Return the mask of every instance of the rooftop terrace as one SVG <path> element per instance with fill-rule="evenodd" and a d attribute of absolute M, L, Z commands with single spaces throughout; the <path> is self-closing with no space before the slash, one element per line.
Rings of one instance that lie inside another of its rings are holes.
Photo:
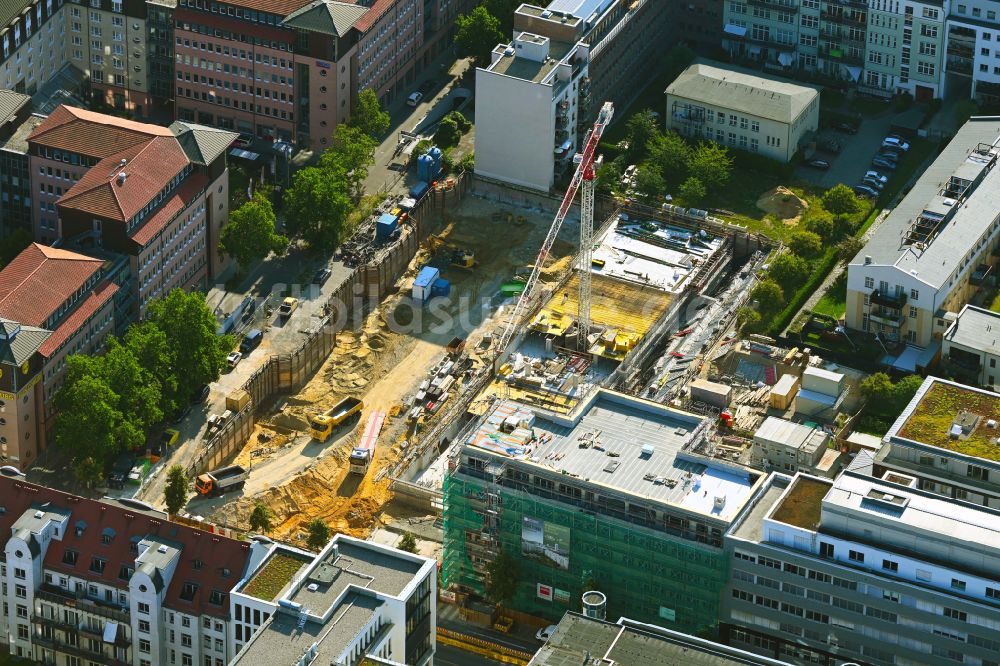
<path fill-rule="evenodd" d="M 240 591 L 244 594 L 266 601 L 272 601 L 279 597 L 300 570 L 306 566 L 307 562 L 303 557 L 283 552 L 275 552 L 250 578 Z"/>
<path fill-rule="evenodd" d="M 822 501 L 832 487 L 831 483 L 800 475 L 794 482 L 771 516 L 772 519 L 812 531 L 816 531 L 821 523 Z"/>
<path fill-rule="evenodd" d="M 747 500 L 758 476 L 751 471 L 734 466 L 723 466 L 689 452 L 700 438 L 705 422 L 697 416 L 601 389 L 593 392 L 570 416 L 549 419 L 537 416 L 528 407 L 509 401 L 501 401 L 467 439 L 466 444 L 502 457 L 528 462 L 574 478 L 726 520 L 731 519 Z"/>
<path fill-rule="evenodd" d="M 1000 462 L 1000 446 L 996 444 L 1000 429 L 1000 395 L 932 377 L 928 377 L 890 432 L 890 436 L 895 436 L 965 455 Z"/>

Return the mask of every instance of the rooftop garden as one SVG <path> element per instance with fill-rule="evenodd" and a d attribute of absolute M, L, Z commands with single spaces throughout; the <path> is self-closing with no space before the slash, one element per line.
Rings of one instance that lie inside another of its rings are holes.
<path fill-rule="evenodd" d="M 1000 396 L 942 383 L 936 381 L 925 394 L 899 433 L 900 437 L 967 455 L 996 461 L 1000 461 L 1000 446 L 996 443 L 1000 428 L 991 428 L 986 424 L 990 420 L 1000 421 Z M 951 427 L 961 410 L 980 417 L 975 426 L 968 434 L 955 439 L 950 436 Z"/>
<path fill-rule="evenodd" d="M 805 477 L 799 477 L 771 517 L 775 520 L 809 530 L 815 531 L 820 526 L 821 508 L 821 502 L 831 487 L 830 483 Z"/>
<path fill-rule="evenodd" d="M 273 556 L 242 590 L 244 594 L 266 601 L 273 601 L 305 564 L 301 559 L 279 553 Z"/>

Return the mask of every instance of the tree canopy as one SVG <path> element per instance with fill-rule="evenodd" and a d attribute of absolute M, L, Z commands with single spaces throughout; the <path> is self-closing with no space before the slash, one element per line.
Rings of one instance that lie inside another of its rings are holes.
<path fill-rule="evenodd" d="M 857 213 L 861 208 L 861 204 L 851 188 L 842 183 L 834 186 L 825 192 L 822 198 L 822 203 L 824 208 L 831 213 L 835 215 L 851 215 Z"/>
<path fill-rule="evenodd" d="M 645 157 L 652 141 L 659 136 L 659 127 L 651 109 L 645 109 L 632 115 L 626 122 L 626 133 L 629 143 L 627 154 L 629 161 L 639 161 Z"/>
<path fill-rule="evenodd" d="M 520 573 L 518 560 L 505 550 L 501 550 L 493 561 L 488 563 L 486 569 L 486 595 L 495 605 L 502 606 L 508 604 L 514 597 Z"/>
<path fill-rule="evenodd" d="M 406 552 L 415 553 L 417 552 L 417 543 L 415 537 L 412 532 L 406 531 L 397 544 L 397 548 Z"/>
<path fill-rule="evenodd" d="M 187 502 L 188 492 L 188 479 L 182 466 L 178 464 L 174 464 L 168 470 L 165 491 L 165 502 L 168 513 L 172 515 L 177 515 Z"/>
<path fill-rule="evenodd" d="M 308 547 L 314 550 L 320 550 L 328 543 L 331 537 L 331 531 L 328 525 L 322 519 L 317 517 L 311 520 L 308 524 L 307 528 L 308 532 L 307 539 L 307 543 Z"/>
<path fill-rule="evenodd" d="M 819 235 L 810 231 L 803 231 L 802 230 L 791 233 L 788 239 L 788 246 L 794 253 L 806 259 L 813 258 L 820 255 L 823 251 L 823 240 Z"/>
<path fill-rule="evenodd" d="M 500 21 L 488 11 L 486 7 L 480 5 L 475 8 L 467 15 L 459 15 L 456 19 L 456 32 L 454 41 L 458 54 L 463 57 L 467 56 L 472 57 L 477 65 L 484 65 L 489 62 L 492 51 L 496 45 L 504 40 L 504 34 L 500 28 Z"/>
<path fill-rule="evenodd" d="M 232 255 L 241 266 L 249 266 L 253 261 L 265 258 L 270 252 L 281 253 L 286 249 L 289 243 L 288 238 L 277 233 L 275 229 L 276 217 L 270 199 L 262 189 L 258 189 L 251 199 L 231 213 L 228 221 L 222 229 L 219 245 L 220 251 Z"/>
<path fill-rule="evenodd" d="M 779 311 L 784 305 L 784 292 L 782 288 L 778 283 L 771 279 L 764 279 L 756 285 L 751 293 L 750 298 L 757 301 L 759 311 L 763 313 L 771 313 Z"/>
<path fill-rule="evenodd" d="M 769 274 L 783 288 L 795 291 L 798 286 L 805 281 L 809 274 L 809 267 L 806 261 L 800 256 L 786 252 L 772 262 Z"/>
<path fill-rule="evenodd" d="M 688 173 L 688 161 L 691 155 L 691 148 L 680 135 L 672 131 L 658 133 L 648 142 L 649 160 L 659 167 L 669 187 L 673 187 L 685 181 Z"/>
<path fill-rule="evenodd" d="M 665 194 L 665 183 L 659 169 L 656 165 L 647 162 L 640 165 L 636 170 L 634 185 L 635 191 L 645 198 L 652 199 L 658 199 Z"/>
<path fill-rule="evenodd" d="M 273 515 L 269 508 L 261 501 L 254 502 L 249 518 L 249 524 L 251 529 L 258 532 L 269 532 L 272 528 L 272 521 Z"/>
<path fill-rule="evenodd" d="M 373 138 L 380 138 L 388 131 L 391 121 L 389 114 L 384 111 L 374 90 L 367 88 L 359 93 L 357 103 L 348 124 L 360 130 Z"/>
<path fill-rule="evenodd" d="M 691 152 L 688 162 L 688 173 L 702 182 L 709 194 L 717 192 L 728 183 L 733 167 L 733 160 L 727 147 L 717 143 L 708 141 L 698 143 Z"/>

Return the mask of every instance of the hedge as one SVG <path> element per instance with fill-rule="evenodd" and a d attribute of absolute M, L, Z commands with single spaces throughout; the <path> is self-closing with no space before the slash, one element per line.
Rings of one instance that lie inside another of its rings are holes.
<path fill-rule="evenodd" d="M 816 262 L 815 268 L 807 281 L 800 289 L 796 291 L 783 310 L 778 313 L 771 321 L 767 328 L 767 334 L 773 337 L 781 334 L 811 295 L 813 294 L 833 268 L 838 260 L 838 251 L 835 246 L 827 249 L 826 253 Z"/>

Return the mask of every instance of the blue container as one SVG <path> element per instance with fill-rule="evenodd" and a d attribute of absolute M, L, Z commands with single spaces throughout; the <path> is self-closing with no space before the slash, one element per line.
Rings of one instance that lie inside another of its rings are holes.
<path fill-rule="evenodd" d="M 395 231 L 398 223 L 398 219 L 396 216 L 386 213 L 380 216 L 376 224 L 376 238 L 382 240 L 389 238 Z"/>
<path fill-rule="evenodd" d="M 429 188 L 429 184 L 425 181 L 422 181 L 415 184 L 410 190 L 410 195 L 412 199 L 418 200 L 426 193 Z"/>
<path fill-rule="evenodd" d="M 433 284 L 431 288 L 431 297 L 448 296 L 450 293 L 451 286 L 449 281 L 439 277 Z"/>
<path fill-rule="evenodd" d="M 443 153 L 438 147 L 434 146 L 426 153 L 433 159 L 433 171 L 430 180 L 437 178 L 440 174 L 442 169 L 442 159 Z"/>
<path fill-rule="evenodd" d="M 435 164 L 433 159 L 430 155 L 426 154 L 418 157 L 417 173 L 420 180 L 428 182 L 432 181 L 436 176 Z"/>

